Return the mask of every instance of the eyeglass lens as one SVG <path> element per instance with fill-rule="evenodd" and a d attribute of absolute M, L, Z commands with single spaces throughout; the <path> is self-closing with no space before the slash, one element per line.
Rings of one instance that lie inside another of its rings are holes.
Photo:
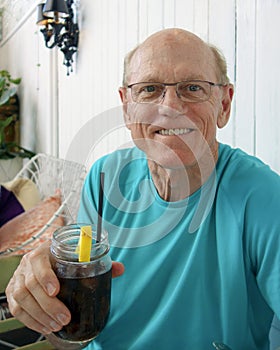
<path fill-rule="evenodd" d="M 177 95 L 184 101 L 189 102 L 193 102 L 206 101 L 210 97 L 211 91 L 211 83 L 202 81 L 201 82 L 193 81 L 187 81 L 185 82 L 181 82 L 174 84 L 149 83 L 137 83 L 131 86 L 132 95 L 132 99 L 136 102 L 141 103 L 146 103 L 157 102 L 161 101 L 164 97 L 166 92 L 166 86 L 172 85 L 176 85 Z"/>

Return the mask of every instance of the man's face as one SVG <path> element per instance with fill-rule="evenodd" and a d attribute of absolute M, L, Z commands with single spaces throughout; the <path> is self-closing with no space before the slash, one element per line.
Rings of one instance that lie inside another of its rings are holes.
<path fill-rule="evenodd" d="M 119 90 L 124 106 L 125 119 L 135 144 L 146 153 L 147 157 L 167 168 L 187 167 L 196 164 L 205 152 L 215 153 L 216 144 L 216 132 L 217 124 L 220 128 L 225 125 L 229 116 L 231 98 L 228 87 L 212 87 L 211 96 L 207 101 L 194 103 L 190 102 L 184 102 L 176 95 L 176 86 L 168 86 L 163 100 L 159 103 L 145 104 L 135 103 L 132 99 L 130 89 Z M 182 39 L 186 41 L 174 40 L 174 36 L 166 35 L 161 38 L 157 36 L 151 38 L 137 50 L 133 57 L 129 68 L 128 85 L 141 82 L 149 82 L 172 83 L 188 80 L 203 80 L 218 83 L 214 60 L 210 50 L 199 40 L 193 37 Z"/>

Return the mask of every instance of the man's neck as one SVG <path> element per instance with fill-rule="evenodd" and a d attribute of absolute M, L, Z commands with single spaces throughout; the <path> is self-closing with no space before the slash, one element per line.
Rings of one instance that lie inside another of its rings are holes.
<path fill-rule="evenodd" d="M 218 158 L 218 143 L 211 154 L 205 155 L 197 162 L 189 166 L 174 169 L 164 168 L 152 160 L 148 160 L 149 169 L 155 186 L 160 197 L 166 201 L 172 202 L 181 200 L 188 197 L 202 187 L 213 171 Z"/>

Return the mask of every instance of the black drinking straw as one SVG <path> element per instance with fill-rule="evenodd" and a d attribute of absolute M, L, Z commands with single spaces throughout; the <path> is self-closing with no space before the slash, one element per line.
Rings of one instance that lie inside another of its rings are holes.
<path fill-rule="evenodd" d="M 96 244 L 97 242 L 98 244 L 101 240 L 102 224 L 102 216 L 103 206 L 104 188 L 104 179 L 105 175 L 104 172 L 101 172 L 100 175 L 99 194 L 98 213 L 97 232 Z"/>

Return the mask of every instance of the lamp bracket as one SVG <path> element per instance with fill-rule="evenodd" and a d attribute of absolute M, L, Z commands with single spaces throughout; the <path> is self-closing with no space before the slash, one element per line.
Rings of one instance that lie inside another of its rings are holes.
<path fill-rule="evenodd" d="M 73 56 L 75 52 L 77 52 L 79 40 L 79 28 L 78 23 L 74 22 L 74 13 L 73 8 L 74 4 L 74 0 L 65 0 L 68 9 L 69 15 L 68 17 L 62 19 L 56 16 L 56 18 L 52 19 L 47 17 L 42 13 L 38 14 L 40 17 L 41 23 L 38 20 L 37 24 L 42 24 L 42 18 L 44 18 L 44 27 L 40 30 L 43 35 L 46 47 L 50 49 L 55 48 L 53 47 L 58 46 L 64 55 L 64 59 L 63 63 L 67 68 L 67 74 L 68 76 L 71 70 L 72 73 Z M 42 7 L 41 5 L 40 11 L 42 11 Z M 39 12 L 39 6 L 38 9 Z"/>

